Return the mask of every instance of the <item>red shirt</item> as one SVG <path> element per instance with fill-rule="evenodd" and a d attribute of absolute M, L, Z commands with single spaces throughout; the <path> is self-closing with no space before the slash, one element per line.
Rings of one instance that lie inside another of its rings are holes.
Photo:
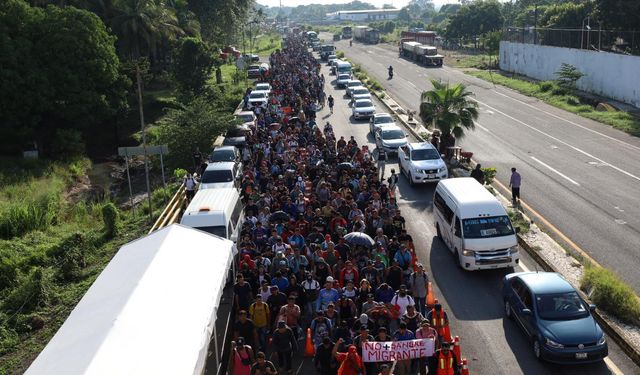
<path fill-rule="evenodd" d="M 341 363 L 341 364 L 338 370 L 337 375 L 357 375 L 362 372 L 362 370 L 364 367 L 362 360 L 359 355 L 355 354 L 355 358 L 356 366 L 352 366 L 350 361 L 346 361 L 348 354 L 346 353 L 337 353 L 337 361 Z M 360 365 L 360 370 L 356 367 Z"/>

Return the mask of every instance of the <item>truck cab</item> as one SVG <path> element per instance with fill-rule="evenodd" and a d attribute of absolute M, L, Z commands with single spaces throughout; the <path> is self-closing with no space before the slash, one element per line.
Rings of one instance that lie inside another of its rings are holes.
<path fill-rule="evenodd" d="M 400 172 L 405 175 L 411 185 L 423 183 L 437 182 L 448 177 L 448 171 L 445 163 L 439 153 L 431 143 L 425 142 L 419 143 L 410 143 L 398 149 L 398 159 Z"/>

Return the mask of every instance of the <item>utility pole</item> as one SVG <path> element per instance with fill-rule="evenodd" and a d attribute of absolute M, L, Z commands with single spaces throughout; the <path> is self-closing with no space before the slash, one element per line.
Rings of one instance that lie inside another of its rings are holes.
<path fill-rule="evenodd" d="M 537 18 L 538 14 L 537 9 L 537 1 L 534 5 L 534 45 L 537 44 Z"/>

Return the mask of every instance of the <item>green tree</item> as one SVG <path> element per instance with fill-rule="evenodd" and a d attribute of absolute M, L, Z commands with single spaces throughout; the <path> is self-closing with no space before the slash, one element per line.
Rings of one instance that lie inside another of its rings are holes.
<path fill-rule="evenodd" d="M 538 26 L 546 28 L 570 28 L 574 29 L 581 28 L 582 20 L 593 12 L 593 6 L 591 2 L 579 3 L 581 4 L 569 3 L 555 4 L 544 7 L 542 12 L 538 9 L 539 15 Z"/>
<path fill-rule="evenodd" d="M 566 63 L 562 63 L 560 69 L 555 73 L 558 78 L 557 81 L 560 86 L 565 88 L 571 90 L 575 89 L 577 81 L 584 76 L 584 73 L 580 72 L 576 66 Z"/>
<path fill-rule="evenodd" d="M 595 0 L 595 17 L 602 22 L 606 29 L 627 30 L 640 30 L 640 1 L 634 0 Z"/>
<path fill-rule="evenodd" d="M 400 9 L 396 18 L 398 21 L 407 23 L 411 21 L 411 15 L 407 7 L 404 7 Z"/>
<path fill-rule="evenodd" d="M 470 98 L 472 93 L 467 90 L 465 84 L 457 84 L 453 86 L 448 85 L 436 80 L 430 80 L 433 86 L 433 90 L 425 91 L 421 94 L 421 101 L 419 109 L 419 115 L 423 122 L 429 127 L 434 127 L 440 130 L 442 134 L 442 147 L 454 146 L 447 142 L 452 134 L 456 139 L 461 138 L 465 135 L 465 130 L 473 130 L 475 126 L 474 121 L 479 117 L 478 104 Z"/>
<path fill-rule="evenodd" d="M 210 149 L 215 139 L 235 124 L 235 118 L 228 112 L 223 112 L 218 103 L 205 96 L 198 96 L 190 103 L 179 109 L 171 110 L 158 126 L 158 137 L 160 142 L 168 145 L 170 151 L 167 160 L 170 169 L 181 168 L 190 169 L 192 165 L 191 152 L 197 148 L 204 151 Z"/>
<path fill-rule="evenodd" d="M 504 20 L 501 13 L 501 4 L 495 0 L 477 0 L 469 4 L 463 5 L 455 15 L 451 16 L 449 22 L 446 32 L 447 38 L 466 38 L 464 39 L 474 38 L 485 33 L 501 29 L 503 25 Z"/>
<path fill-rule="evenodd" d="M 24 142 L 37 140 L 45 152 L 58 128 L 86 129 L 99 124 L 125 106 L 124 85 L 118 70 L 119 64 L 114 45 L 116 39 L 109 34 L 103 22 L 93 13 L 72 7 L 49 6 L 45 9 L 31 7 L 20 0 L 1 0 L 0 5 L 0 79 L 0 138 L 9 150 L 17 151 Z"/>
<path fill-rule="evenodd" d="M 178 84 L 180 91 L 184 94 L 197 94 L 201 93 L 205 86 L 207 81 L 211 75 L 215 60 L 213 53 L 201 39 L 192 37 L 186 37 L 179 40 L 174 50 L 171 69 L 172 75 Z"/>
<path fill-rule="evenodd" d="M 171 40 L 184 33 L 179 27 L 177 18 L 173 10 L 165 6 L 164 1 L 148 0 L 118 0 L 116 4 L 117 14 L 111 21 L 111 27 L 118 37 L 118 44 L 122 55 L 126 58 L 135 60 L 143 56 L 155 56 L 157 48 L 164 38 Z"/>

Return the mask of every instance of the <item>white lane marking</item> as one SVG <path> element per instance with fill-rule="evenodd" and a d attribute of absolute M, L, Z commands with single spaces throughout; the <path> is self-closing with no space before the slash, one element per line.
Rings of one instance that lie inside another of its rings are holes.
<path fill-rule="evenodd" d="M 624 375 L 624 374 L 614 363 L 609 357 L 605 357 L 604 360 L 604 361 L 607 366 L 611 371 L 614 375 Z"/>
<path fill-rule="evenodd" d="M 549 146 L 552 148 L 550 149 L 558 149 L 558 146 L 553 145 Z"/>
<path fill-rule="evenodd" d="M 577 186 L 580 186 L 580 184 L 574 180 L 563 174 L 557 170 L 547 164 L 532 156 L 531 155 L 531 159 L 535 161 L 549 169 L 565 179 L 570 182 Z"/>
<path fill-rule="evenodd" d="M 476 122 L 475 121 L 475 125 L 479 127 L 481 129 L 489 133 L 491 133 L 491 131 L 487 128 Z"/>
<path fill-rule="evenodd" d="M 625 210 L 620 208 L 619 206 L 614 206 L 615 209 L 620 212 L 624 212 Z"/>
<path fill-rule="evenodd" d="M 528 124 L 495 108 L 487 104 L 476 99 L 472 99 L 480 104 L 485 106 L 504 116 L 548 137 L 555 140 L 557 142 L 567 146 L 582 154 L 600 162 L 604 165 L 611 167 L 613 169 L 638 181 L 640 181 L 640 177 L 636 176 L 629 172 L 611 164 L 597 157 L 558 138 L 540 130 L 531 125 Z"/>
<path fill-rule="evenodd" d="M 504 94 L 496 90 L 493 91 L 500 95 L 521 103 L 527 106 L 547 114 L 558 119 L 566 122 L 595 134 L 599 135 L 610 140 L 617 142 L 628 147 L 633 148 L 640 151 L 640 147 L 633 145 L 613 137 L 607 135 L 595 130 L 591 129 L 572 121 L 539 108 L 520 100 Z"/>
<path fill-rule="evenodd" d="M 409 81 L 407 82 L 412 86 L 417 89 L 417 86 L 413 83 Z"/>
<path fill-rule="evenodd" d="M 614 221 L 618 224 L 622 225 L 626 225 L 627 223 L 627 222 L 621 219 L 615 219 Z"/>
<path fill-rule="evenodd" d="M 490 114 L 494 114 L 495 112 L 490 110 L 486 110 L 486 113 Z"/>
<path fill-rule="evenodd" d="M 531 272 L 529 268 L 526 266 L 525 265 L 521 260 L 519 263 L 520 269 L 521 267 L 524 272 Z"/>

